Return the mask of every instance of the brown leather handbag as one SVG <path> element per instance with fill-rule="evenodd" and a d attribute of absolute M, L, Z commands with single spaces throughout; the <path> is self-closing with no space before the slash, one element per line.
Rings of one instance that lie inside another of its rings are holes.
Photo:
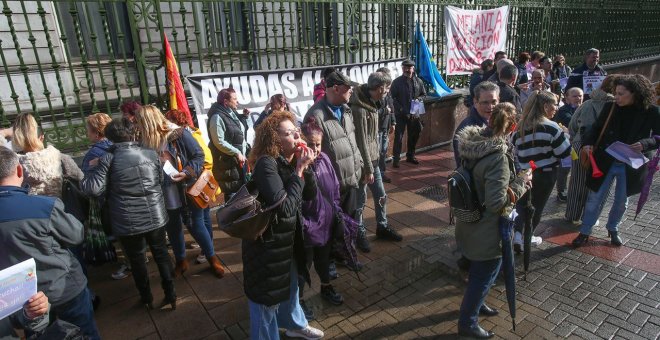
<path fill-rule="evenodd" d="M 210 203 L 216 201 L 216 193 L 218 188 L 218 184 L 210 170 L 204 170 L 193 185 L 188 188 L 187 194 L 189 201 L 199 208 L 204 209 L 208 207 Z"/>

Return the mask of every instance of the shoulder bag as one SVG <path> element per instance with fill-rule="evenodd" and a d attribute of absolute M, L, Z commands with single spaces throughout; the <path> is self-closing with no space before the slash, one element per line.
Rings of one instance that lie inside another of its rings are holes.
<path fill-rule="evenodd" d="M 277 208 L 283 203 L 287 196 L 285 193 L 276 203 L 266 207 L 263 207 L 259 199 L 259 193 L 253 180 L 249 181 L 236 192 L 233 197 L 217 210 L 216 216 L 220 230 L 233 237 L 245 240 L 254 241 L 260 238 L 272 221 Z"/>

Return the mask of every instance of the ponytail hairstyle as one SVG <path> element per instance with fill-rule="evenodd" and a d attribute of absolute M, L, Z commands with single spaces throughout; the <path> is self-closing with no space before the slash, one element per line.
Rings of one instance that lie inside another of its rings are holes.
<path fill-rule="evenodd" d="M 20 152 L 34 152 L 44 150 L 44 145 L 41 139 L 38 125 L 33 115 L 28 113 L 23 113 L 18 115 L 14 123 L 13 130 L 12 145 L 15 151 Z"/>
<path fill-rule="evenodd" d="M 500 137 L 505 136 L 509 132 L 512 125 L 515 124 L 516 114 L 516 109 L 514 105 L 507 102 L 497 104 L 493 109 L 490 117 L 488 122 L 488 126 L 491 131 L 493 136 Z"/>
<path fill-rule="evenodd" d="M 525 135 L 525 131 L 531 131 L 532 136 L 536 132 L 536 128 L 546 119 L 545 106 L 547 104 L 556 104 L 556 95 L 548 91 L 541 91 L 535 90 L 526 102 L 518 129 L 518 137 L 523 139 Z M 531 143 L 534 143 L 533 139 Z"/>

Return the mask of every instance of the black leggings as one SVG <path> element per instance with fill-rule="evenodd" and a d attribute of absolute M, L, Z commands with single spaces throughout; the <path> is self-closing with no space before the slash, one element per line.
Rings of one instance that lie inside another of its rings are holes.
<path fill-rule="evenodd" d="M 166 298 L 171 299 L 176 297 L 174 289 L 172 264 L 168 254 L 164 226 L 156 229 L 139 234 L 127 236 L 120 236 L 120 240 L 126 252 L 131 264 L 133 279 L 144 303 L 149 302 L 152 298 L 149 281 L 149 276 L 145 260 L 145 256 L 146 246 L 149 246 L 159 271 L 161 279 L 161 285 L 165 293 Z"/>
<path fill-rule="evenodd" d="M 330 282 L 329 272 L 330 256 L 331 246 L 331 242 L 327 242 L 329 243 L 323 246 L 311 247 L 306 248 L 306 255 L 307 261 L 306 265 L 308 270 L 311 269 L 312 263 L 313 262 L 315 270 L 322 284 L 329 284 Z M 299 296 L 302 297 L 304 289 L 305 281 L 304 279 L 299 279 Z"/>
<path fill-rule="evenodd" d="M 532 188 L 516 202 L 516 208 L 518 215 L 515 221 L 515 231 L 522 233 L 527 213 L 525 208 L 531 192 L 532 198 L 532 205 L 535 209 L 535 210 L 532 220 L 532 232 L 538 226 L 545 206 L 554 188 L 557 178 L 557 168 L 556 166 L 552 168 L 544 168 L 538 169 L 533 172 L 532 184 Z"/>

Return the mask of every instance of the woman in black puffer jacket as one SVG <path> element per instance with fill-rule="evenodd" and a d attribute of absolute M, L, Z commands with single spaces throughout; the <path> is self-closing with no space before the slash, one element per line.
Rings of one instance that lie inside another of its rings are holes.
<path fill-rule="evenodd" d="M 173 280 L 173 269 L 168 254 L 164 227 L 168 221 L 168 216 L 165 208 L 161 184 L 163 177 L 158 155 L 155 151 L 141 147 L 137 142 L 131 142 L 133 130 L 130 122 L 126 119 L 113 119 L 105 129 L 105 135 L 113 144 L 109 152 L 100 159 L 97 166 L 86 173 L 81 185 L 86 194 L 97 197 L 105 194 L 110 211 L 113 234 L 119 237 L 131 264 L 134 281 L 140 293 L 142 303 L 149 308 L 153 308 L 153 298 L 150 288 L 148 274 L 145 262 L 145 242 L 149 246 L 160 273 L 162 286 L 166 295 L 163 304 L 171 304 L 172 310 L 176 308 L 176 295 Z"/>
<path fill-rule="evenodd" d="M 300 131 L 295 125 L 295 119 L 292 113 L 284 111 L 271 113 L 257 128 L 255 142 L 249 162 L 255 170 L 252 179 L 258 190 L 263 204 L 268 207 L 286 196 L 282 204 L 277 208 L 276 216 L 260 238 L 255 241 L 243 241 L 242 250 L 244 281 L 244 289 L 249 301 L 251 335 L 252 339 L 279 339 L 279 328 L 286 328 L 288 337 L 303 337 L 309 339 L 320 339 L 324 332 L 309 326 L 298 300 L 298 273 L 309 281 L 302 235 L 302 223 L 301 206 L 303 198 L 309 200 L 316 196 L 316 186 L 311 172 L 302 173 L 315 158 L 310 149 L 301 146 Z"/>

